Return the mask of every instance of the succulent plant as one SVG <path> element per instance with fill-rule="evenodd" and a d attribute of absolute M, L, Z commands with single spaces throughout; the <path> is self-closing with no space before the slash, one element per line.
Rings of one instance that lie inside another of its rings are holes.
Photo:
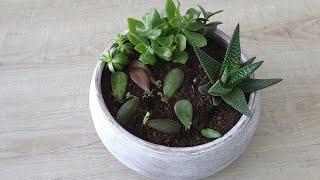
<path fill-rule="evenodd" d="M 114 46 L 105 52 L 101 55 L 100 60 L 107 63 L 107 65 L 108 69 L 112 72 L 114 72 L 117 70 L 123 70 L 124 67 L 128 64 L 129 60 L 127 55 L 125 52 L 121 52 L 118 48 Z"/>
<path fill-rule="evenodd" d="M 140 101 L 138 97 L 135 97 L 129 100 L 120 107 L 117 114 L 116 119 L 120 124 L 125 126 L 133 117 L 134 115 L 137 111 L 139 107 L 140 103 Z"/>
<path fill-rule="evenodd" d="M 128 54 L 133 50 L 133 46 L 129 41 L 127 35 L 121 34 L 117 33 L 119 34 L 116 34 L 115 41 L 116 44 L 118 49 L 122 52 L 126 52 L 124 53 Z"/>
<path fill-rule="evenodd" d="M 168 101 L 181 86 L 183 81 L 184 75 L 184 73 L 178 68 L 173 68 L 175 69 L 170 70 L 168 74 L 166 76 L 164 82 L 163 89 L 163 93 L 159 92 L 158 93 L 161 97 L 161 101 L 168 103 Z"/>
<path fill-rule="evenodd" d="M 174 110 L 176 115 L 182 124 L 184 125 L 185 129 L 186 130 L 190 130 L 192 124 L 193 112 L 193 108 L 191 102 L 187 100 L 184 99 L 182 100 L 177 101 L 174 107 Z"/>
<path fill-rule="evenodd" d="M 208 128 L 204 129 L 201 130 L 201 135 L 207 138 L 220 138 L 222 136 L 221 133 L 218 132 L 218 131 Z"/>
<path fill-rule="evenodd" d="M 161 132 L 168 133 L 176 133 L 180 132 L 180 131 L 182 127 L 180 123 L 171 119 L 153 119 L 148 121 L 147 121 L 146 125 Z"/>
<path fill-rule="evenodd" d="M 126 93 L 127 84 L 128 80 L 127 75 L 123 72 L 119 71 L 111 74 L 111 85 L 112 93 L 116 100 L 117 101 L 121 103 Z"/>
<path fill-rule="evenodd" d="M 199 48 L 195 46 L 193 47 L 196 54 L 203 68 L 209 79 L 209 82 L 205 85 L 198 88 L 200 93 L 204 95 L 209 95 L 213 97 L 213 104 L 218 105 L 222 101 L 224 101 L 239 112 L 248 116 L 251 116 L 251 113 L 246 102 L 245 93 L 247 93 L 268 87 L 281 81 L 281 79 L 255 79 L 251 78 L 251 74 L 256 70 L 262 65 L 263 61 L 257 62 L 254 63 L 255 58 L 250 59 L 250 60 L 243 64 L 240 63 L 241 53 L 239 36 L 239 24 L 238 24 L 232 36 L 229 46 L 228 46 L 224 60 L 222 64 L 213 58 L 206 54 Z"/>

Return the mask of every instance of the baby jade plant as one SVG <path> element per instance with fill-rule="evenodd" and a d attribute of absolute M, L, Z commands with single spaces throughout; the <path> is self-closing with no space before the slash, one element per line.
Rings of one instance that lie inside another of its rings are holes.
<path fill-rule="evenodd" d="M 248 116 L 251 116 L 251 113 L 248 107 L 247 102 L 245 97 L 245 93 L 250 93 L 250 92 L 265 88 L 281 81 L 281 79 L 255 79 L 250 75 L 262 65 L 263 61 L 256 62 L 254 63 L 255 58 L 252 58 L 245 63 L 241 64 L 241 53 L 239 36 L 239 24 L 238 24 L 232 36 L 229 46 L 228 46 L 224 60 L 222 64 L 213 58 L 206 54 L 198 47 L 194 46 L 194 50 L 204 70 L 208 77 L 209 81 L 207 84 L 198 88 L 200 93 L 204 95 L 212 96 L 213 102 L 214 105 L 218 105 L 221 101 L 224 101 L 232 107 L 239 112 Z"/>

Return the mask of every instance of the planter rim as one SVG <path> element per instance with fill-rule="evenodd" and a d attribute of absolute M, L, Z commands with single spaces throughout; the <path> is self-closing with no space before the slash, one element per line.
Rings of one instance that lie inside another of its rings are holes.
<path fill-rule="evenodd" d="M 144 148 L 148 149 L 157 153 L 171 155 L 187 156 L 191 154 L 199 154 L 213 149 L 224 144 L 224 143 L 228 141 L 236 134 L 242 131 L 247 125 L 251 118 L 246 116 L 247 115 L 242 115 L 237 123 L 225 134 L 221 137 L 217 139 L 207 143 L 199 145 L 187 147 L 172 147 L 156 144 L 142 139 L 132 134 L 120 125 L 114 118 L 109 111 L 105 103 L 102 95 L 101 86 L 101 81 L 102 73 L 105 66 L 105 62 L 99 61 L 96 66 L 93 74 L 94 78 L 93 77 L 94 81 L 91 85 L 93 89 L 97 92 L 96 98 L 98 98 L 98 104 L 99 108 L 103 111 L 103 114 L 106 119 L 111 122 L 114 128 L 116 129 L 117 133 L 123 133 L 128 139 L 132 141 Z M 257 92 L 250 93 L 248 105 L 251 113 L 254 114 L 257 106 L 256 98 L 257 96 Z M 226 44 L 230 42 L 230 38 L 225 33 L 218 29 L 213 33 L 223 40 Z M 248 60 L 248 58 L 242 50 L 241 52 L 241 61 L 244 62 Z M 123 34 L 127 33 L 129 31 L 124 31 Z M 111 117 L 113 118 L 106 118 Z"/>

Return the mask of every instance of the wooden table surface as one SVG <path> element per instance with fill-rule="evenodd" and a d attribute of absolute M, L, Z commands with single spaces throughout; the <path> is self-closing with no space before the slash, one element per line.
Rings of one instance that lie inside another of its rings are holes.
<path fill-rule="evenodd" d="M 126 30 L 126 17 L 141 17 L 150 7 L 163 8 L 165 0 L 0 0 L 0 179 L 7 179 L 145 179 L 119 162 L 106 150 L 96 133 L 89 113 L 88 102 L 89 81 L 98 57 L 116 32 Z M 233 164 L 210 179 L 320 179 L 320 173 L 320 0 L 314 0 L 184 0 L 182 9 L 193 7 L 198 3 L 212 10 L 225 9 L 224 13 L 217 16 L 217 20 L 225 22 L 219 27 L 229 35 L 239 21 L 241 25 L 241 35 L 242 47 L 249 55 L 265 61 L 264 66 L 256 73 L 258 77 L 279 77 L 285 80 L 278 85 L 263 91 L 263 109 L 260 123 L 250 144 L 244 153 Z"/>

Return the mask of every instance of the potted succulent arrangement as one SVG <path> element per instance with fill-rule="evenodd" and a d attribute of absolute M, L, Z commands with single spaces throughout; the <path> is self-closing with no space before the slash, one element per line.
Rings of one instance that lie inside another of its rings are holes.
<path fill-rule="evenodd" d="M 103 143 L 115 157 L 130 168 L 149 177 L 163 179 L 194 179 L 206 177 L 215 173 L 227 166 L 241 154 L 252 137 L 259 119 L 261 98 L 259 90 L 280 82 L 282 79 L 255 79 L 253 73 L 262 65 L 263 61 L 255 62 L 255 58 L 248 59 L 246 55 L 240 50 L 240 28 L 238 23 L 231 39 L 216 27 L 222 22 L 208 20 L 222 11 L 208 12 L 200 5 L 198 10 L 192 8 L 188 9 L 184 15 L 180 12 L 180 3 L 175 3 L 171 0 L 167 0 L 165 9 L 160 12 L 154 9 L 147 13 L 140 19 L 128 18 L 128 31 L 116 35 L 115 41 L 101 56 L 92 78 L 90 90 L 90 108 L 96 130 Z"/>

